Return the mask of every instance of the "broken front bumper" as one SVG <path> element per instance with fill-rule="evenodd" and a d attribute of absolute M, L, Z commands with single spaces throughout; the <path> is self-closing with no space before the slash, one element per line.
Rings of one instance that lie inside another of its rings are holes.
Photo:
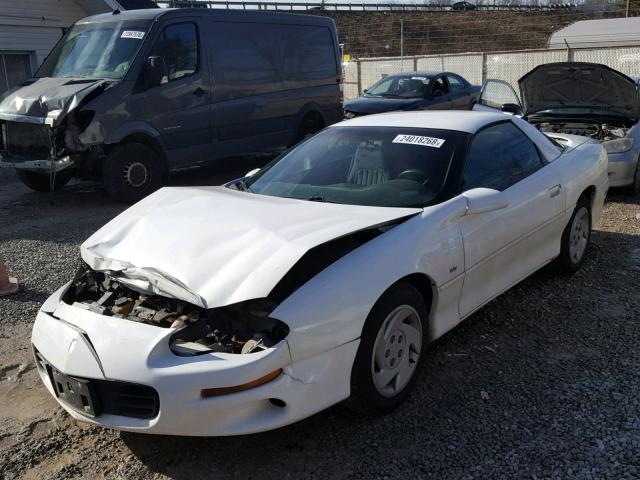
<path fill-rule="evenodd" d="M 103 413 L 92 418 L 58 398 L 51 381 L 51 375 L 40 364 L 38 370 L 47 388 L 63 407 L 76 419 L 116 429 L 161 434 L 215 436 L 252 433 L 277 428 L 304 418 L 346 398 L 349 394 L 351 368 L 359 342 L 354 341 L 309 359 L 292 363 L 286 339 L 266 351 L 249 354 L 214 353 L 190 357 L 177 357 L 169 349 L 169 337 L 176 331 L 101 315 L 60 303 L 52 314 L 40 310 L 33 328 L 32 341 L 35 351 L 59 373 L 82 380 L 105 382 L 123 382 L 150 387 L 158 393 L 159 412 L 153 419 Z M 202 390 L 224 388 L 249 383 L 279 369 L 283 372 L 272 380 L 257 387 L 238 392 L 203 398 Z"/>
<path fill-rule="evenodd" d="M 58 172 L 72 166 L 74 163 L 68 155 L 57 160 L 27 160 L 0 155 L 0 168 L 12 168 L 24 170 L 32 170 L 46 172 L 54 171 Z"/>

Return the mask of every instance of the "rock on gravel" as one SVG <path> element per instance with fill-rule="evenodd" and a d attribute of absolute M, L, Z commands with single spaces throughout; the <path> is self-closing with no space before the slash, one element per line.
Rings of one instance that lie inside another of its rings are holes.
<path fill-rule="evenodd" d="M 565 479 L 640 478 L 640 235 L 639 202 L 615 191 L 610 197 L 583 269 L 572 277 L 558 277 L 543 269 L 485 307 L 431 347 L 416 390 L 405 405 L 387 417 L 361 417 L 337 406 L 294 425 L 271 432 L 249 436 L 212 439 L 138 435 L 102 429 L 75 422 L 49 397 L 32 366 L 29 341 L 30 327 L 39 305 L 47 295 L 70 278 L 76 267 L 79 242 L 123 208 L 107 202 L 99 185 L 78 182 L 56 197 L 52 208 L 46 197 L 29 192 L 0 170 L 0 251 L 7 259 L 9 269 L 24 282 L 24 290 L 15 297 L 0 299 L 0 467 L 0 479 L 133 478 L 290 478 Z M 176 183 L 214 182 L 200 172 L 177 177 Z"/>

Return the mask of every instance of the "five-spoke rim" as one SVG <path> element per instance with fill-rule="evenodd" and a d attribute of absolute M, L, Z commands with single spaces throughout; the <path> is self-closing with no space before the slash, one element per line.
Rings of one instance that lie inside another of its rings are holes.
<path fill-rule="evenodd" d="M 379 330 L 375 341 L 371 363 L 371 370 L 375 388 L 379 394 L 385 397 L 394 397 L 403 390 L 414 374 L 421 354 L 422 334 L 422 325 L 419 315 L 415 309 L 409 305 L 402 305 L 397 307 L 389 313 L 383 322 Z"/>
<path fill-rule="evenodd" d="M 587 208 L 583 206 L 577 211 L 572 223 L 569 242 L 569 253 L 571 261 L 575 264 L 579 263 L 583 256 L 587 246 L 589 235 L 589 212 Z"/>

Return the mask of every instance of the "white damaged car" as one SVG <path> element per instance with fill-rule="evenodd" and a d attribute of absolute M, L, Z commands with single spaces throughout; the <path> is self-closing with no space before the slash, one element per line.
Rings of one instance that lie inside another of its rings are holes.
<path fill-rule="evenodd" d="M 336 124 L 293 148 L 255 174 L 219 187 L 164 188 L 141 201 L 98 230 L 81 247 L 82 263 L 74 279 L 51 296 L 43 305 L 33 328 L 32 340 L 39 373 L 49 391 L 74 418 L 113 428 L 150 433 L 215 436 L 258 432 L 289 424 L 344 400 L 360 412 L 387 413 L 400 404 L 414 388 L 428 345 L 486 303 L 551 261 L 564 273 L 579 269 L 587 253 L 592 223 L 598 221 L 608 188 L 606 152 L 599 143 L 585 143 L 573 148 L 562 147 L 521 119 L 496 113 L 446 111 L 371 115 Z"/>

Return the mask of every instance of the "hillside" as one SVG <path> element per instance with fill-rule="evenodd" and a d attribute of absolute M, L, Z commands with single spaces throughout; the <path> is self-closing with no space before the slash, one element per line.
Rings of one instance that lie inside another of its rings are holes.
<path fill-rule="evenodd" d="M 400 56 L 401 19 L 404 24 L 404 55 L 419 55 L 476 51 L 488 52 L 493 51 L 545 48 L 550 34 L 554 31 L 576 21 L 603 17 L 576 11 L 560 11 L 531 13 L 506 11 L 423 12 L 332 12 L 314 12 L 332 18 L 336 21 L 340 43 L 344 43 L 344 53 L 357 57 Z M 611 12 L 608 16 L 619 16 Z"/>

